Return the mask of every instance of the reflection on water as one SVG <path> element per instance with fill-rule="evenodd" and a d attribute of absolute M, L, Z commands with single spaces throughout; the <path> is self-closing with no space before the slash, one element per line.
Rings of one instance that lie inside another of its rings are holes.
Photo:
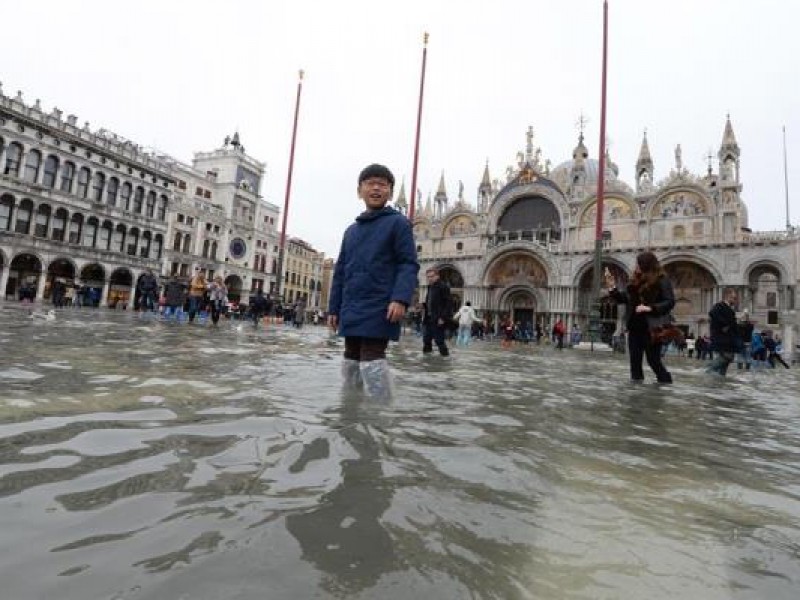
<path fill-rule="evenodd" d="M 673 360 L 674 386 L 629 385 L 624 357 L 476 344 L 448 359 L 421 357 L 413 336 L 391 350 L 398 392 L 392 406 L 374 405 L 359 392 L 342 388 L 339 373 L 341 347 L 320 329 L 178 326 L 109 311 L 63 311 L 54 323 L 30 323 L 16 307 L 0 308 L 0 570 L 4 598 L 114 599 L 217 598 L 546 598 L 795 598 L 800 580 L 800 403 L 795 370 L 734 372 L 728 381 L 709 380 L 694 361 Z"/>

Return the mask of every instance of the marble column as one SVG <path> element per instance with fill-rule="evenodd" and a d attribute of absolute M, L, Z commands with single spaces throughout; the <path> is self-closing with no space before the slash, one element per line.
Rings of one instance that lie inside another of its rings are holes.
<path fill-rule="evenodd" d="M 0 271 L 0 301 L 6 300 L 6 291 L 10 273 L 10 269 L 9 265 L 3 265 Z"/>
<path fill-rule="evenodd" d="M 35 301 L 42 303 L 44 300 L 44 295 L 46 280 L 46 271 L 39 272 L 38 278 L 37 289 Z"/>

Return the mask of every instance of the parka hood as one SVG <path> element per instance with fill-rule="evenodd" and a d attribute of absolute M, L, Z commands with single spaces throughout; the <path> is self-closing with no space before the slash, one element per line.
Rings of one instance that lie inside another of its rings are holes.
<path fill-rule="evenodd" d="M 357 218 L 356 216 L 356 221 L 364 222 L 369 221 L 380 218 L 380 217 L 395 214 L 400 214 L 397 210 L 387 205 L 382 208 L 375 211 L 369 210 L 363 211 Z"/>

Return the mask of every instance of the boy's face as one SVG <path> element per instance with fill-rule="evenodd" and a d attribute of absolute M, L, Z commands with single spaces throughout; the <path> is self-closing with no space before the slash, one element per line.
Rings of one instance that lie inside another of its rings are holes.
<path fill-rule="evenodd" d="M 358 189 L 358 195 L 364 201 L 367 209 L 374 210 L 383 208 L 391 197 L 392 193 L 392 188 L 388 180 L 381 177 L 372 177 L 360 182 Z"/>

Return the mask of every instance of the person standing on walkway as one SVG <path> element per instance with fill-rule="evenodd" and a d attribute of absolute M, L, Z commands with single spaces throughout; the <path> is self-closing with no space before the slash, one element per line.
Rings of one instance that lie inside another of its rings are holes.
<path fill-rule="evenodd" d="M 202 309 L 203 302 L 207 287 L 207 282 L 203 271 L 196 267 L 195 274 L 190 283 L 189 290 L 189 323 L 193 322 L 198 311 Z"/>
<path fill-rule="evenodd" d="M 610 296 L 619 303 L 626 305 L 625 320 L 627 331 L 631 378 L 636 383 L 644 380 L 642 361 L 645 356 L 659 383 L 672 383 L 672 376 L 663 364 L 661 356 L 661 343 L 651 340 L 650 327 L 668 322 L 671 311 L 675 304 L 673 287 L 657 258 L 651 251 L 639 253 L 636 259 L 636 265 L 632 279 L 625 291 L 618 290 L 613 275 L 608 271 L 605 277 Z"/>
<path fill-rule="evenodd" d="M 738 330 L 735 311 L 739 296 L 734 288 L 725 288 L 723 295 L 723 300 L 715 304 L 709 312 L 710 321 L 711 349 L 717 353 L 706 370 L 711 373 L 715 373 L 721 376 L 725 376 L 729 365 L 734 359 L 737 346 L 740 342 L 738 338 Z"/>
<path fill-rule="evenodd" d="M 426 272 L 428 287 L 424 308 L 423 324 L 424 328 L 423 341 L 423 353 L 428 354 L 432 352 L 432 342 L 435 342 L 441 356 L 449 356 L 449 350 L 445 342 L 446 323 L 452 313 L 451 296 L 449 286 L 441 280 L 439 270 L 435 268 L 428 268 Z"/>
<path fill-rule="evenodd" d="M 386 353 L 389 340 L 399 340 L 402 319 L 414 296 L 419 268 L 411 225 L 406 217 L 387 204 L 392 196 L 395 178 L 387 166 L 372 164 L 363 169 L 358 176 L 357 191 L 366 208 L 345 231 L 333 275 L 328 311 L 328 325 L 345 339 L 343 371 L 345 382 L 352 385 L 363 382 L 370 396 L 377 399 L 389 399 L 391 392 L 391 379 Z"/>
<path fill-rule="evenodd" d="M 477 322 L 478 318 L 472 306 L 470 301 L 466 301 L 453 318 L 458 321 L 458 334 L 456 344 L 466 346 L 470 343 L 472 335 L 472 329 L 473 323 Z"/>

